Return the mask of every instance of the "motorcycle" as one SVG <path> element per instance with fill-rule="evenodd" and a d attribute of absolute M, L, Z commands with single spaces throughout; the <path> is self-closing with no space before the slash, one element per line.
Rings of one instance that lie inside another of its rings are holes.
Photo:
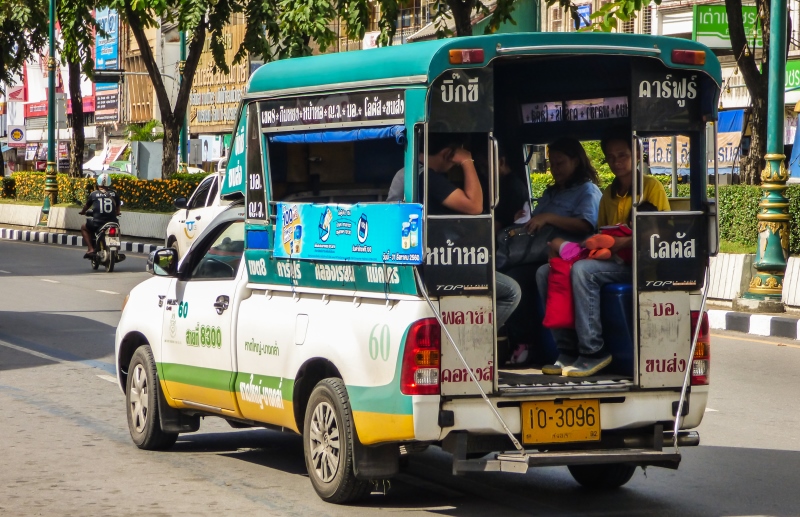
<path fill-rule="evenodd" d="M 92 269 L 97 270 L 102 264 L 105 268 L 106 272 L 113 272 L 116 263 L 123 261 L 126 255 L 119 253 L 121 246 L 121 235 L 119 223 L 113 222 L 108 222 L 101 227 L 94 235 L 94 244 L 95 254 L 90 258 Z M 91 218 L 91 210 L 86 214 Z"/>

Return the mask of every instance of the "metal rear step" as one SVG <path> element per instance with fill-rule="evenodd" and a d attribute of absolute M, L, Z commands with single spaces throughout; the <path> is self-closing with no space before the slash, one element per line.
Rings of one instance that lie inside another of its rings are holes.
<path fill-rule="evenodd" d="M 535 394 L 559 392 L 579 393 L 584 392 L 606 392 L 629 391 L 634 385 L 632 378 L 623 375 L 603 374 L 583 378 L 567 377 L 556 375 L 545 375 L 539 369 L 530 368 L 526 369 L 499 369 L 498 374 L 498 389 L 501 395 L 508 396 L 530 395 Z"/>

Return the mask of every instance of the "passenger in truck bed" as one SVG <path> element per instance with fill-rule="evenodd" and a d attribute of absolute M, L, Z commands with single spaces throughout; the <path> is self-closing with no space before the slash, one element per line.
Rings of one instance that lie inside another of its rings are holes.
<path fill-rule="evenodd" d="M 570 274 L 575 318 L 575 329 L 553 329 L 552 333 L 560 353 L 554 364 L 546 365 L 542 368 L 542 373 L 572 377 L 584 377 L 596 374 L 611 363 L 612 357 L 603 347 L 600 300 L 602 286 L 611 283 L 632 283 L 631 262 L 620 257 L 631 256 L 632 236 L 616 237 L 609 250 L 613 256 L 608 260 L 579 260 L 573 264 Z M 598 223 L 600 227 L 630 223 L 632 207 L 631 187 L 632 183 L 632 161 L 631 138 L 630 133 L 614 133 L 601 140 L 601 147 L 615 179 L 604 191 L 600 203 Z M 668 211 L 670 206 L 662 184 L 650 176 L 644 176 L 643 193 L 643 202 L 648 203 L 660 211 Z M 547 300 L 549 265 L 542 265 L 537 272 L 536 278 L 541 300 Z"/>
<path fill-rule="evenodd" d="M 596 231 L 599 202 L 602 194 L 597 185 L 598 175 L 579 140 L 572 138 L 560 138 L 548 146 L 550 169 L 555 183 L 544 191 L 525 226 L 529 233 L 545 232 L 542 239 L 551 239 L 557 236 L 571 240 L 582 240 Z M 540 248 L 530 250 L 530 256 L 536 258 L 503 271 L 524 287 L 519 310 L 508 323 L 509 339 L 514 347 L 511 357 L 511 364 L 524 364 L 535 359 L 531 343 L 535 342 L 542 330 L 540 322 L 530 316 L 536 314 L 535 305 L 536 293 L 535 282 L 538 267 L 547 260 L 546 240 L 542 240 Z"/>
<path fill-rule="evenodd" d="M 477 215 L 483 212 L 483 194 L 471 153 L 452 140 L 452 136 L 445 134 L 430 134 L 428 140 L 428 165 L 431 170 L 428 178 L 429 194 L 428 213 L 438 215 L 453 215 L 458 214 Z M 497 271 L 495 279 L 495 294 L 497 309 L 496 319 L 498 328 L 502 327 L 519 304 L 521 289 L 515 280 Z M 387 201 L 403 201 L 405 168 L 397 172 L 391 184 Z M 445 177 L 445 173 L 457 164 L 462 168 L 464 175 L 464 189 L 459 189 Z M 419 154 L 420 187 L 420 200 L 424 199 L 422 188 L 422 166 L 425 155 Z"/>

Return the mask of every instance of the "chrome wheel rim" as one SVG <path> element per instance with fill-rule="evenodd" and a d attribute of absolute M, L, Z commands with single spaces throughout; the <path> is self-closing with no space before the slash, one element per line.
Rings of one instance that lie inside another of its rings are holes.
<path fill-rule="evenodd" d="M 140 433 L 144 431 L 146 425 L 149 412 L 148 390 L 147 377 L 145 370 L 142 364 L 137 364 L 131 374 L 133 376 L 130 389 L 129 409 L 132 419 L 132 423 L 136 431 Z"/>
<path fill-rule="evenodd" d="M 315 408 L 312 416 L 309 436 L 312 464 L 317 477 L 324 482 L 331 482 L 337 473 L 340 460 L 340 444 L 339 425 L 333 408 L 328 402 L 322 402 Z"/>

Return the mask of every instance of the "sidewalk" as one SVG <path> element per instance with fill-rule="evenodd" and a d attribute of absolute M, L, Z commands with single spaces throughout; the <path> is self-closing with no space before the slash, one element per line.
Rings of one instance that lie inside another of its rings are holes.
<path fill-rule="evenodd" d="M 760 336 L 781 337 L 796 340 L 800 338 L 800 319 L 791 314 L 777 315 L 755 314 L 726 310 L 708 309 L 709 324 L 712 329 L 729 330 Z"/>
<path fill-rule="evenodd" d="M 81 247 L 86 247 L 83 237 L 72 232 L 68 233 L 60 233 L 44 231 L 11 229 L 12 228 L 0 228 L 0 240 L 13 240 Z M 163 244 L 156 244 L 156 240 L 142 239 L 142 242 L 121 241 L 121 251 L 135 253 L 149 254 L 159 248 L 163 247 Z"/>

